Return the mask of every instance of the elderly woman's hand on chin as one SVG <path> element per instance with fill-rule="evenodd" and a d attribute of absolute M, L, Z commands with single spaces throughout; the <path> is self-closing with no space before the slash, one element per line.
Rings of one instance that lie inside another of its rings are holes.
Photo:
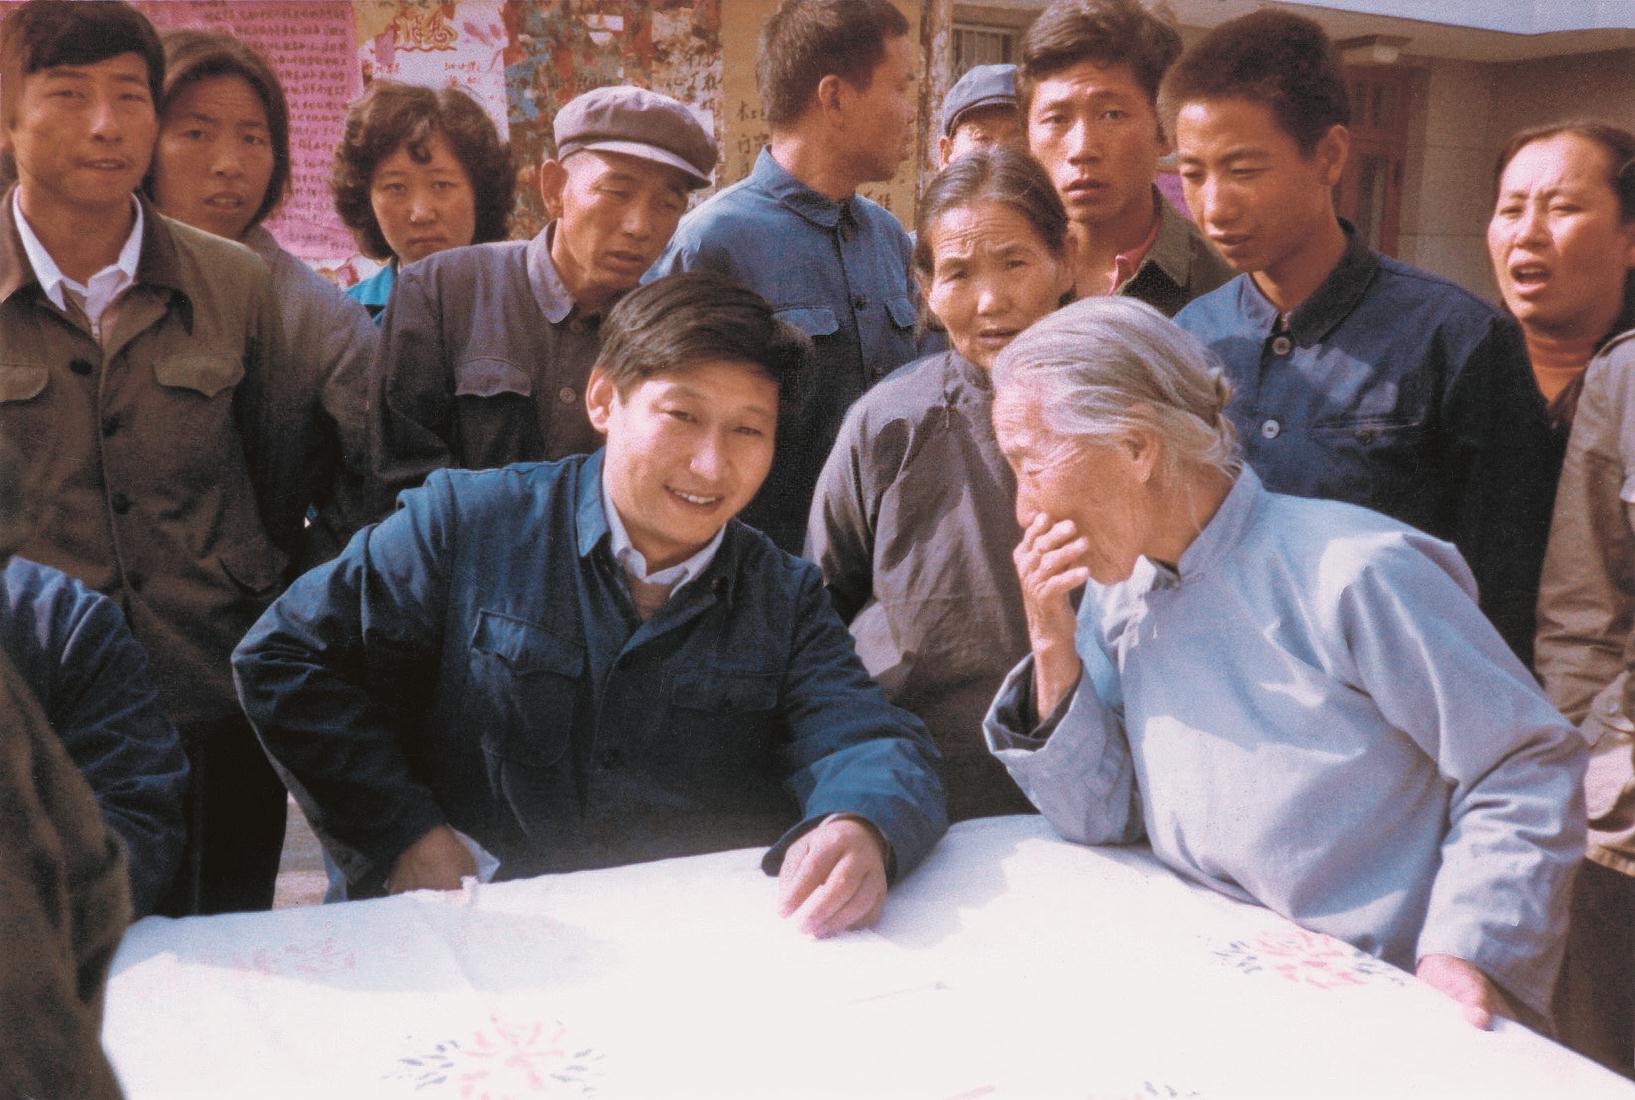
<path fill-rule="evenodd" d="M 1077 683 L 1083 666 L 1075 648 L 1076 614 L 1069 597 L 1089 580 L 1089 568 L 1081 563 L 1089 545 L 1072 520 L 1055 520 L 1041 511 L 1031 519 L 1013 555 L 1022 590 L 1034 663 L 1034 701 L 1039 719 L 1051 714 Z"/>

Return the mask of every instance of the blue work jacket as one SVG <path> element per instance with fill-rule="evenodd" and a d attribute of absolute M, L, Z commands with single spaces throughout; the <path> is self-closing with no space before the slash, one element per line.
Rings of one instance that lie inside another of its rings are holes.
<path fill-rule="evenodd" d="M 1287 317 L 1287 331 L 1280 331 L 1278 311 L 1246 274 L 1189 304 L 1174 320 L 1220 357 L 1234 390 L 1228 412 L 1239 434 L 1245 456 L 1269 490 L 1297 496 L 1337 500 L 1369 507 L 1455 545 L 1477 578 L 1481 608 L 1524 663 L 1530 657 L 1536 595 L 1560 461 L 1516 322 L 1445 279 L 1372 252 L 1347 225 L 1348 249 L 1326 280 Z"/>
<path fill-rule="evenodd" d="M 122 839 L 128 858 L 134 914 L 138 917 L 151 913 L 169 890 L 185 844 L 184 800 L 189 776 L 188 762 L 175 729 L 160 708 L 147 660 L 116 604 L 59 570 L 15 557 L 0 572 L 0 645 L 41 707 L 71 759 L 91 787 L 108 828 Z"/>
<path fill-rule="evenodd" d="M 830 813 L 860 814 L 886 838 L 898 875 L 917 863 L 947 827 L 938 756 L 918 719 L 888 703 L 861 665 L 814 566 L 777 550 L 762 534 L 734 520 L 710 565 L 645 622 L 639 619 L 610 550 L 597 454 L 484 471 L 442 470 L 401 496 L 396 513 L 357 534 L 340 557 L 299 579 L 250 631 L 233 657 L 241 698 L 264 744 L 348 877 L 354 897 L 377 887 L 400 853 L 431 828 L 446 822 L 499 857 L 501 878 L 593 867 L 770 843 L 764 866 L 775 873 L 787 845 Z"/>
<path fill-rule="evenodd" d="M 813 341 L 816 363 L 794 424 L 780 431 L 774 465 L 759 494 L 743 512 L 744 521 L 766 532 L 783 549 L 799 553 L 814 488 L 849 406 L 879 379 L 920 354 L 915 336 L 916 290 L 911 271 L 911 244 L 899 221 L 887 209 L 857 194 L 837 203 L 794 177 L 764 148 L 749 176 L 716 194 L 684 217 L 666 251 L 646 276 L 647 281 L 681 271 L 712 270 L 734 277 L 768 300 L 780 320 L 804 331 Z"/>

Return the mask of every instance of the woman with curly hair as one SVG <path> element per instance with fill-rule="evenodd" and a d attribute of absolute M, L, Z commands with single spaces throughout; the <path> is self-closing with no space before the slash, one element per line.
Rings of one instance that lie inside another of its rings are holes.
<path fill-rule="evenodd" d="M 337 149 L 331 183 L 338 214 L 355 235 L 362 253 L 387 264 L 375 275 L 347 291 L 379 321 L 389 299 L 399 264 L 412 263 L 444 249 L 506 238 L 516 182 L 510 147 L 500 138 L 494 123 L 468 94 L 454 87 L 437 89 L 377 79 L 349 109 L 343 138 Z"/>

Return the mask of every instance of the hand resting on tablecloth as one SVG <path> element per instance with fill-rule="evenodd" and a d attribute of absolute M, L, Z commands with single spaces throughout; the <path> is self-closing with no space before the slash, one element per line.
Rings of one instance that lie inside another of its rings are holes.
<path fill-rule="evenodd" d="M 1434 954 L 1425 956 L 1417 965 L 1416 976 L 1423 982 L 1454 1000 L 1463 1008 L 1466 1019 L 1474 1026 L 1483 1030 L 1491 1030 L 1495 1014 L 1518 1019 L 1518 1014 L 1498 988 L 1482 971 L 1467 961 L 1450 955 Z"/>
<path fill-rule="evenodd" d="M 388 892 L 393 895 L 419 889 L 458 890 L 462 885 L 462 878 L 477 875 L 477 864 L 472 852 L 462 843 L 452 828 L 446 825 L 439 825 L 428 831 L 400 854 L 394 862 L 386 883 Z"/>
<path fill-rule="evenodd" d="M 785 854 L 778 878 L 779 916 L 795 918 L 802 932 L 821 938 L 852 929 L 869 927 L 878 921 L 888 891 L 884 841 L 873 826 L 856 816 L 835 815 L 794 842 Z"/>

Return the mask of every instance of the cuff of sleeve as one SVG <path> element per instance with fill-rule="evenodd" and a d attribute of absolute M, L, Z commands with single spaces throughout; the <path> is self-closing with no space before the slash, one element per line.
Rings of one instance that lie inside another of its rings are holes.
<path fill-rule="evenodd" d="M 1044 747 L 1070 709 L 1077 694 L 1078 685 L 1066 692 L 1051 713 L 1034 723 L 1033 682 L 1034 660 L 1030 653 L 1006 676 L 983 723 L 983 731 L 989 750 L 996 754 L 1009 750 L 1036 751 Z"/>
<path fill-rule="evenodd" d="M 764 874 L 775 877 L 780 873 L 783 860 L 789 848 L 804 835 L 832 820 L 843 818 L 856 820 L 867 827 L 881 846 L 888 883 L 896 882 L 896 861 L 894 849 L 882 829 L 873 821 L 860 813 L 845 811 L 838 811 L 811 816 L 791 828 L 764 854 L 761 865 Z"/>

